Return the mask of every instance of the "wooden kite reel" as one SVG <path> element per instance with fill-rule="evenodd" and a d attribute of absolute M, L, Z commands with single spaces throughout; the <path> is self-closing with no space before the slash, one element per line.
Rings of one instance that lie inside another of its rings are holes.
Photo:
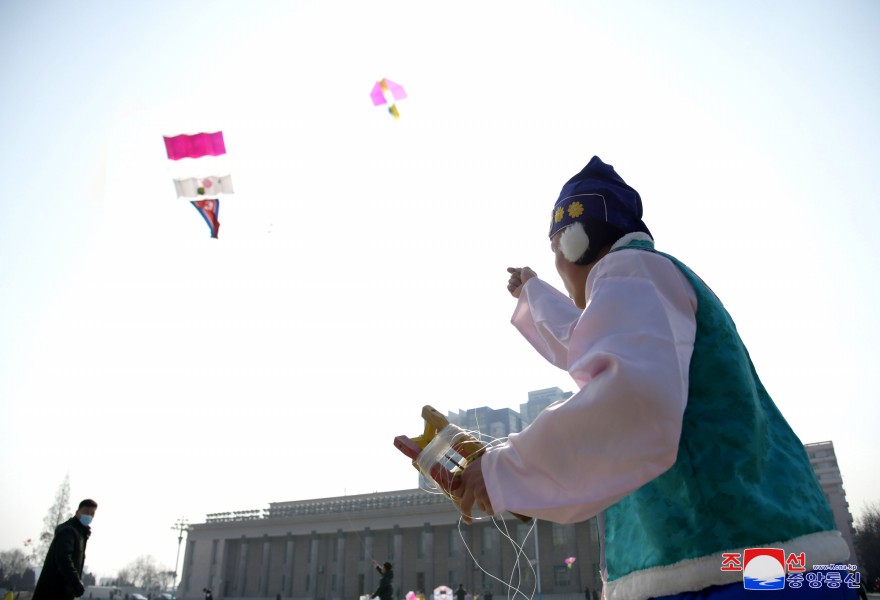
<path fill-rule="evenodd" d="M 458 506 L 461 499 L 454 493 L 461 485 L 460 475 L 465 468 L 485 452 L 487 446 L 459 427 L 450 423 L 444 415 L 429 405 L 424 405 L 421 415 L 426 422 L 423 434 L 412 439 L 404 435 L 397 436 L 393 444 L 404 454 L 411 458 L 413 466 L 421 473 L 435 483 L 439 490 Z M 529 517 L 514 514 L 521 520 L 530 521 Z"/>

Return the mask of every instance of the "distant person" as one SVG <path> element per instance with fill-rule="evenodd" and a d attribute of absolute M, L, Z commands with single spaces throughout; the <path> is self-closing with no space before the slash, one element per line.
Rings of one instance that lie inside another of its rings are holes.
<path fill-rule="evenodd" d="M 211 590 L 208 588 L 203 588 L 204 598 L 206 600 L 213 600 L 213 596 Z"/>
<path fill-rule="evenodd" d="M 13 600 L 14 598 L 14 591 L 12 588 L 8 588 L 6 593 L 4 596 L 4 600 Z"/>
<path fill-rule="evenodd" d="M 95 514 L 98 505 L 94 500 L 86 499 L 81 502 L 75 514 L 72 518 L 56 527 L 53 539 L 49 547 L 40 576 L 31 600 L 70 600 L 82 596 L 85 590 L 82 577 L 87 541 L 91 533 L 90 524 Z"/>
<path fill-rule="evenodd" d="M 467 596 L 467 591 L 463 588 L 463 584 L 459 584 L 459 586 L 455 592 L 454 593 L 456 600 L 465 600 Z"/>
<path fill-rule="evenodd" d="M 379 584 L 375 592 L 371 595 L 371 599 L 378 598 L 381 600 L 392 600 L 393 592 L 392 584 L 393 574 L 392 564 L 386 561 L 381 567 L 374 559 L 372 563 L 381 576 Z"/>
<path fill-rule="evenodd" d="M 483 596 L 484 600 L 493 600 L 493 595 L 491 590 L 487 589 L 484 593 Z"/>

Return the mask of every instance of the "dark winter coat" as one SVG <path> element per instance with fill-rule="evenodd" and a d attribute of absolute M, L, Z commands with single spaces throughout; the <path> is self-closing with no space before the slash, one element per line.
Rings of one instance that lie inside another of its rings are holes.
<path fill-rule="evenodd" d="M 54 538 L 51 543 L 33 595 L 31 600 L 70 600 L 83 594 L 84 588 L 81 580 L 85 558 L 86 543 L 91 532 L 90 527 L 84 525 L 74 517 L 56 527 Z"/>
<path fill-rule="evenodd" d="M 378 587 L 371 597 L 372 599 L 377 597 L 381 600 L 392 600 L 393 594 L 393 590 L 391 582 L 393 578 L 393 570 L 383 571 L 379 569 L 382 574 Z"/>

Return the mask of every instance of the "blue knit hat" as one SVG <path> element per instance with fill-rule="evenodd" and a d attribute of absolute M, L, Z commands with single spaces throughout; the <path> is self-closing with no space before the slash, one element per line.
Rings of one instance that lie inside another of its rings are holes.
<path fill-rule="evenodd" d="M 576 223 L 585 223 L 591 221 L 602 221 L 618 229 L 624 234 L 635 232 L 642 232 L 650 235 L 650 231 L 642 221 L 642 205 L 640 195 L 619 176 L 611 165 L 606 164 L 595 155 L 584 168 L 564 185 L 552 213 L 549 237 Z"/>

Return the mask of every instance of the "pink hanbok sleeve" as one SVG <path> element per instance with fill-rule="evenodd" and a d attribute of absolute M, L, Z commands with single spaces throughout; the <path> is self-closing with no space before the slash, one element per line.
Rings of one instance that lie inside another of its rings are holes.
<path fill-rule="evenodd" d="M 521 291 L 520 297 L 511 322 L 545 359 L 561 369 L 567 369 L 568 342 L 582 312 L 571 299 L 540 279 L 534 278 L 526 281 Z"/>
<path fill-rule="evenodd" d="M 542 281 L 531 279 L 525 284 L 513 317 L 514 324 L 545 358 L 567 370 L 581 389 L 571 397 L 547 408 L 521 433 L 511 435 L 506 443 L 491 448 L 482 459 L 482 471 L 493 507 L 497 513 L 509 511 L 557 522 L 575 522 L 592 517 L 669 468 L 675 462 L 688 390 L 688 370 L 696 329 L 696 298 L 692 287 L 671 261 L 659 255 L 639 250 L 625 250 L 608 255 L 597 263 L 587 280 L 587 306 L 582 312 L 557 291 Z"/>

